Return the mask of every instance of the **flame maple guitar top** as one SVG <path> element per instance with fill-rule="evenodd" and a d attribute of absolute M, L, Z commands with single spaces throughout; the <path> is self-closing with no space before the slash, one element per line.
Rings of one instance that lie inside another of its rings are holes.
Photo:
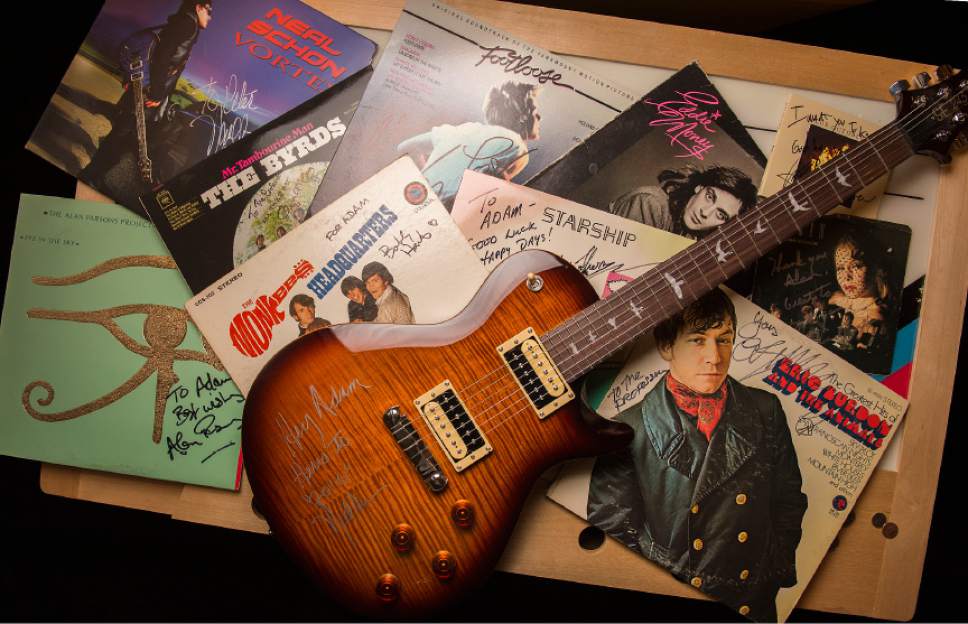
<path fill-rule="evenodd" d="M 621 430 L 582 420 L 577 398 L 544 420 L 538 418 L 496 348 L 530 326 L 540 336 L 597 300 L 586 280 L 574 268 L 564 266 L 541 272 L 545 287 L 534 293 L 522 281 L 475 332 L 446 346 L 404 348 L 350 352 L 331 330 L 321 330 L 293 342 L 270 362 L 254 384 L 246 403 L 243 432 L 245 463 L 257 504 L 287 552 L 337 600 L 349 608 L 381 619 L 411 617 L 445 606 L 485 579 L 502 552 L 531 485 L 544 469 L 566 458 L 602 453 L 628 441 Z M 449 379 L 492 451 L 462 471 L 456 470 L 413 401 Z M 384 421 L 385 411 L 398 405 L 448 482 L 446 488 L 435 494 L 402 448 L 417 441 L 413 435 L 401 444 Z M 464 501 L 462 520 L 471 524 L 462 528 L 454 518 L 456 502 Z M 367 326 L 342 327 L 341 331 L 368 331 Z M 434 559 L 447 561 L 435 572 Z"/>

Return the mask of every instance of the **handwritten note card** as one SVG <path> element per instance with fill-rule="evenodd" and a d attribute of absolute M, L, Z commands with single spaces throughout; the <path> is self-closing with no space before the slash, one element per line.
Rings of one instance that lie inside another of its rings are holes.
<path fill-rule="evenodd" d="M 489 270 L 511 254 L 535 248 L 551 252 L 575 266 L 590 282 L 602 297 L 689 245 L 693 241 L 676 235 L 539 191 L 468 170 L 464 177 L 451 214 L 468 240 L 483 266 Z"/>
<path fill-rule="evenodd" d="M 0 393 L 3 409 L 0 415 L 0 453 L 68 465 L 237 490 L 241 473 L 240 438 L 243 398 L 182 307 L 189 292 L 151 223 L 118 206 L 26 195 L 21 200 L 0 333 Z"/>
<path fill-rule="evenodd" d="M 773 147 L 759 190 L 760 195 L 769 196 L 794 183 L 796 179 L 822 166 L 828 161 L 842 152 L 847 151 L 877 129 L 879 125 L 821 103 L 796 95 L 791 95 L 785 106 Z M 887 174 L 858 193 L 849 205 L 851 214 L 868 218 L 876 218 L 880 201 L 887 186 Z M 846 212 L 846 207 L 840 207 L 834 212 Z"/>

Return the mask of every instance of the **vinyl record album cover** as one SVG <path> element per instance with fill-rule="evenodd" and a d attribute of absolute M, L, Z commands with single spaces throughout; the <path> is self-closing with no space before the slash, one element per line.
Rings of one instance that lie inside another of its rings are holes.
<path fill-rule="evenodd" d="M 265 363 L 288 343 L 309 332 L 343 323 L 435 324 L 457 315 L 470 301 L 487 275 L 464 238 L 411 159 L 403 156 L 287 235 L 285 242 L 269 247 L 209 286 L 185 305 L 244 395 Z"/>
<path fill-rule="evenodd" d="M 680 70 L 528 183 L 530 187 L 654 227 L 697 240 L 715 232 L 721 225 L 755 205 L 758 187 L 766 161 L 748 133 L 698 64 L 693 63 Z"/>
<path fill-rule="evenodd" d="M 244 399 L 182 307 L 190 293 L 150 222 L 119 206 L 23 194 L 18 215 L 0 331 L 0 453 L 59 464 L 229 489 L 239 489 L 241 476 L 241 426 Z"/>
<path fill-rule="evenodd" d="M 412 156 L 444 205 L 449 209 L 466 168 L 520 183 L 524 183 L 634 102 L 634 96 L 627 89 L 595 76 L 568 61 L 511 36 L 436 0 L 410 0 L 405 6 L 363 98 L 354 124 L 349 128 L 310 212 L 315 213 L 404 153 Z"/>
<path fill-rule="evenodd" d="M 27 148 L 121 204 L 143 215 L 137 196 L 227 146 L 369 65 L 377 47 L 373 42 L 298 0 L 166 0 L 148 3 L 131 0 L 107 0 L 28 142 Z"/>
<path fill-rule="evenodd" d="M 154 222 L 193 293 L 197 293 L 217 279 L 284 236 L 305 220 L 309 205 L 348 126 L 371 73 L 367 68 L 271 123 L 185 171 L 140 198 L 142 206 Z"/>
<path fill-rule="evenodd" d="M 912 231 L 908 226 L 844 215 L 829 215 L 821 218 L 797 236 L 787 240 L 756 262 L 752 301 L 806 336 L 824 346 L 865 372 L 883 374 L 891 372 L 900 317 L 905 269 Z"/>
<path fill-rule="evenodd" d="M 686 583 L 756 622 L 784 621 L 801 597 L 899 426 L 907 406 L 905 399 L 732 291 L 717 289 L 690 305 L 642 339 L 598 407 L 599 414 L 627 423 L 635 433 L 630 445 L 620 451 L 567 466 L 548 492 L 551 498 Z"/>

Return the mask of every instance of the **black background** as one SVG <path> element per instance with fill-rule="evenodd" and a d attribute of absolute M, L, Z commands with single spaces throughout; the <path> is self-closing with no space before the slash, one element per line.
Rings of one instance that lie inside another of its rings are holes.
<path fill-rule="evenodd" d="M 287 559 L 271 538 L 171 520 L 168 516 L 43 495 L 38 488 L 39 463 L 0 456 L 0 618 L 12 620 L 263 621 L 350 620 L 355 617 L 330 603 Z M 756 19 L 716 19 L 717 12 L 704 10 L 714 3 L 673 3 L 652 11 L 646 4 L 609 1 L 575 0 L 537 4 L 736 31 L 772 38 L 928 63 L 965 66 L 965 28 L 968 23 L 968 2 L 871 3 L 776 27 L 777 3 L 761 2 L 770 11 L 769 30 L 758 28 Z M 76 182 L 23 147 L 101 5 L 95 1 L 4 4 L 5 111 L 1 249 L 11 248 L 19 192 L 72 197 Z M 441 620 L 538 621 L 744 621 L 718 604 L 497 573 L 457 609 L 440 615 Z M 961 406 L 968 397 L 963 387 L 966 367 L 961 364 L 956 381 L 936 505 L 915 619 L 919 621 L 965 620 L 960 593 L 965 589 L 967 544 L 961 497 L 964 487 L 958 446 L 966 431 Z M 876 578 L 843 578 L 845 601 L 852 595 L 875 591 Z M 796 609 L 790 621 L 866 621 L 862 619 Z M 215 11 L 231 9 L 231 0 L 216 1 Z M 0 256 L 4 276 L 10 257 L 5 250 Z M 907 76 L 882 76 L 885 87 L 893 81 Z"/>

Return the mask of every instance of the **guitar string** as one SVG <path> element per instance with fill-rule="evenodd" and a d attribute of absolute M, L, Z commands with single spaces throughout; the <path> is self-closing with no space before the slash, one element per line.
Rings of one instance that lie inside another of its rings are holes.
<path fill-rule="evenodd" d="M 802 226 L 783 203 L 781 199 L 777 206 L 764 206 L 763 211 L 761 215 L 766 218 L 771 220 L 775 218 L 783 211 L 787 212 L 798 229 Z M 477 424 L 477 428 L 483 430 L 483 428 L 493 422 L 494 418 L 507 413 L 505 410 L 491 414 L 486 418 L 480 417 L 487 412 L 493 412 L 498 403 L 507 399 L 509 397 L 505 397 L 477 413 L 481 421 Z M 861 189 L 865 185 L 864 176 L 857 171 L 859 169 L 864 169 L 868 163 L 873 161 L 869 154 L 866 157 L 862 154 L 857 154 L 862 150 L 858 150 L 850 154 L 859 160 L 856 166 L 853 162 L 848 161 L 855 174 L 860 178 L 861 184 Z M 824 184 L 831 184 L 825 174 L 823 175 L 818 174 L 812 182 L 810 191 L 801 191 L 809 194 L 811 199 L 817 188 L 823 188 Z M 694 272 L 690 269 L 685 275 L 690 278 L 694 277 L 696 273 L 703 273 L 701 268 L 695 258 L 687 252 L 695 246 L 691 246 L 684 251 L 683 255 L 689 255 L 696 268 L 696 272 Z M 495 385 L 495 383 L 491 383 L 475 392 L 467 394 L 462 392 L 464 401 L 469 401 L 471 398 L 479 395 L 486 390 Z M 588 319 L 588 313 L 577 314 L 573 319 L 578 325 L 585 325 L 584 329 L 591 332 L 588 326 L 582 322 Z M 503 370 L 503 367 L 499 367 L 471 384 L 465 387 L 465 389 L 478 384 L 488 377 L 497 372 Z M 609 351 L 615 350 L 607 343 L 596 345 L 593 344 L 592 354 L 596 354 L 598 350 L 604 347 Z M 454 429 L 458 434 L 468 432 L 463 431 L 475 423 L 469 421 L 462 425 Z M 876 153 L 877 151 L 873 145 L 877 140 L 891 137 L 889 132 L 880 137 L 871 137 L 870 143 L 865 145 L 871 145 Z M 560 360 L 562 362 L 560 368 L 566 368 L 573 358 L 567 357 Z M 657 297 L 648 282 L 644 280 L 643 284 L 650 286 L 649 290 L 653 298 L 657 300 L 661 305 L 661 300 Z M 632 292 L 635 288 L 622 288 L 616 295 L 617 298 L 627 291 Z M 565 322 L 547 334 L 544 338 L 553 335 L 556 330 L 566 325 L 572 324 Z M 696 241 L 703 245 L 703 250 L 709 253 L 708 241 Z M 627 330 L 623 329 L 618 335 L 623 336 L 630 331 L 634 333 L 640 333 L 633 329 Z M 843 201 L 841 194 L 834 189 L 834 194 L 838 202 Z M 721 235 L 730 242 L 731 248 L 734 247 L 734 243 L 729 238 L 727 232 Z M 648 318 L 647 323 L 652 323 L 654 319 L 651 314 L 647 314 Z M 452 416 L 452 413 L 445 409 L 444 412 L 448 417 Z M 726 277 L 726 273 L 723 267 L 717 267 L 724 273 L 724 277 Z M 710 286 L 708 282 L 704 274 L 704 281 Z M 871 181 L 876 180 L 878 176 L 874 176 Z M 774 195 L 771 199 L 772 201 L 778 196 Z M 602 323 L 600 319 L 596 319 L 598 323 Z M 736 230 L 735 224 L 731 229 Z M 630 317 L 624 317 L 623 324 L 625 320 Z M 585 310 L 593 309 L 591 306 Z M 875 172 L 871 172 L 872 177 Z M 516 396 L 513 392 L 511 396 Z M 891 127 L 896 126 L 893 123 Z M 725 225 L 724 228 L 720 228 L 721 230 L 725 229 Z M 513 417 L 513 414 L 508 417 Z M 819 217 L 819 210 L 815 211 L 818 212 Z M 664 304 L 662 307 L 665 308 Z"/>
<path fill-rule="evenodd" d="M 909 129 L 912 129 L 921 123 L 928 120 L 927 117 L 933 113 L 932 107 L 938 106 L 947 100 L 939 100 L 927 107 L 919 108 L 916 112 L 920 114 L 920 119 L 914 119 L 919 116 L 914 114 L 913 112 L 908 115 L 909 119 L 905 118 L 883 127 L 880 131 L 873 133 L 859 148 L 852 152 L 847 153 L 847 155 L 858 159 L 857 163 L 857 167 L 861 167 L 872 162 L 876 162 L 872 156 L 876 158 L 886 165 L 883 158 L 874 145 L 877 141 L 895 140 L 899 138 L 903 140 L 904 134 L 901 129 L 906 124 L 914 122 L 917 124 Z M 483 409 L 476 413 L 480 420 L 476 423 L 470 420 L 460 427 L 455 429 L 458 433 L 462 430 L 471 425 L 476 425 L 476 428 L 483 430 L 484 425 L 490 425 L 493 420 L 508 412 L 504 410 L 491 414 L 487 418 L 483 418 L 482 415 L 493 410 L 496 404 L 509 398 L 520 397 L 520 394 L 513 392 L 495 402 L 491 402 L 490 406 Z M 772 220 L 784 212 L 788 214 L 797 225 L 798 229 L 803 226 L 798 223 L 796 219 L 782 201 L 780 196 L 783 191 L 780 191 L 764 201 L 764 204 L 779 198 L 780 200 L 774 211 L 772 206 L 763 205 L 764 210 L 760 216 L 765 219 Z M 831 186 L 838 201 L 843 201 L 840 194 L 836 192 L 836 187 L 834 187 L 826 174 L 832 169 L 828 166 L 818 171 L 818 176 L 812 176 L 816 179 L 811 181 L 812 190 L 808 191 L 802 191 L 811 195 L 826 184 Z M 553 329 L 541 337 L 545 339 L 555 333 L 562 328 L 574 321 L 580 324 L 583 319 L 580 317 L 586 317 L 590 310 L 595 310 L 597 304 L 593 304 L 571 318 L 563 322 Z M 505 365 L 494 369 L 477 380 L 466 386 L 464 389 L 477 385 L 489 376 L 507 370 Z M 496 381 L 469 395 L 464 395 L 462 390 L 461 398 L 466 402 L 472 396 L 478 396 L 484 391 L 496 385 L 498 382 Z M 498 425 L 489 428 L 493 430 L 515 415 L 531 407 L 530 402 L 525 402 L 523 408 L 513 413 L 498 424 Z M 607 348 L 606 356 L 610 352 L 615 350 L 614 347 L 605 344 L 597 347 L 593 345 L 592 353 L 597 355 L 597 353 L 603 346 Z M 850 164 L 857 175 L 857 169 L 851 159 L 844 157 L 841 159 L 835 159 L 831 161 L 835 167 L 838 160 L 842 160 Z M 634 335 L 642 333 L 633 328 L 628 330 L 623 329 L 618 336 L 623 337 L 630 333 Z M 738 218 L 718 228 L 721 232 L 729 226 L 736 230 L 736 223 L 739 219 Z M 573 357 L 569 356 L 561 359 L 562 364 L 559 364 L 559 369 L 564 370 L 565 366 L 565 362 L 573 361 Z M 642 284 L 647 284 L 650 286 L 649 290 L 652 297 L 661 303 L 661 301 L 656 295 L 647 280 L 643 280 Z M 690 270 L 683 274 L 690 279 L 700 272 L 698 266 L 695 272 Z M 961 88 L 949 97 L 948 100 L 954 99 L 958 95 L 965 91 L 968 86 Z M 684 254 L 696 246 L 691 245 L 675 255 Z M 628 288 L 622 288 L 616 293 L 615 297 L 621 296 Z M 872 148 L 874 153 L 864 155 L 863 151 L 869 151 L 868 148 Z M 863 176 L 859 175 L 862 184 L 861 188 L 865 186 Z M 649 314 L 649 323 L 653 322 L 654 318 Z M 502 377 L 498 381 L 511 381 L 506 378 Z M 889 168 L 880 175 L 884 175 L 893 168 Z M 628 320 L 632 316 L 625 316 L 622 321 Z M 911 155 L 907 154 L 898 164 Z M 725 237 L 728 235 L 724 232 L 721 234 L 717 234 Z M 789 190 L 793 185 L 787 187 L 783 190 Z M 593 359 L 596 362 L 600 361 L 597 357 Z M 708 252 L 708 240 L 705 246 Z M 411 446 L 403 450 L 410 450 Z M 882 176 L 876 176 L 875 180 Z M 801 192 L 804 186 L 801 184 Z M 879 133 L 883 130 L 883 134 Z M 554 364 L 558 364 L 557 360 Z"/>
<path fill-rule="evenodd" d="M 893 140 L 904 137 L 901 129 L 905 123 L 910 123 L 913 119 L 905 119 L 884 127 L 885 132 L 882 134 L 874 133 L 861 147 L 865 149 L 857 149 L 848 155 L 857 159 L 856 165 L 850 157 L 842 159 L 849 164 L 855 173 L 861 179 L 861 188 L 866 185 L 864 182 L 864 176 L 858 172 L 858 168 L 863 168 L 871 162 L 875 162 L 870 153 L 865 155 L 861 152 L 868 151 L 868 147 L 873 148 L 874 155 L 878 159 L 886 166 L 881 153 L 876 149 L 875 145 L 878 141 Z M 777 217 L 781 212 L 786 212 L 798 229 L 801 229 L 803 224 L 800 224 L 787 207 L 782 202 L 780 195 L 781 191 L 773 196 L 766 201 L 781 199 L 774 211 L 773 206 L 768 206 L 764 207 L 764 212 L 761 213 L 761 217 L 768 219 L 768 222 Z M 815 181 L 811 181 L 811 190 L 807 191 L 803 191 L 805 185 L 799 184 L 801 191 L 809 194 L 811 199 L 818 187 L 823 187 L 825 183 L 833 189 L 838 202 L 843 201 L 841 195 L 826 174 L 831 167 L 826 167 L 822 174 L 815 175 Z M 570 321 L 575 320 L 578 324 L 582 324 L 582 320 L 587 320 L 588 312 L 595 309 L 593 304 L 571 319 L 564 322 L 546 334 L 542 338 L 546 338 L 551 336 L 564 327 L 571 324 Z M 489 425 L 495 418 L 507 413 L 503 410 L 482 419 L 477 424 L 478 428 L 483 429 L 484 425 Z M 505 370 L 505 367 L 499 367 L 465 387 L 470 387 L 478 384 L 491 375 Z M 507 399 L 507 398 L 514 397 L 516 393 L 512 394 L 501 399 L 497 402 L 491 404 L 491 406 L 480 411 L 477 415 L 481 415 L 489 411 L 493 411 L 494 406 L 498 403 Z M 598 347 L 593 344 L 592 353 L 597 355 L 597 351 L 604 346 L 607 350 L 606 355 L 615 349 L 609 345 L 600 343 Z M 924 117 L 932 113 L 931 107 L 927 107 L 918 110 L 922 113 L 922 119 L 917 122 L 918 124 L 925 120 Z M 641 283 L 649 286 L 649 290 L 652 297 L 658 301 L 661 306 L 661 301 L 656 295 L 646 280 Z M 564 369 L 566 365 L 563 363 L 571 361 L 572 357 L 567 357 L 560 360 L 562 363 L 559 368 Z M 473 396 L 477 396 L 484 390 L 496 384 L 494 382 L 486 387 L 472 394 Z M 470 425 L 475 424 L 469 420 L 466 424 L 456 429 L 458 432 Z M 621 296 L 627 290 L 631 291 L 633 289 L 624 288 L 616 293 L 616 297 Z M 709 252 L 708 241 L 696 241 L 704 245 L 705 250 Z M 695 274 L 691 270 L 683 274 L 691 279 Z M 722 236 L 728 239 L 732 249 L 733 247 L 733 241 L 729 239 L 727 234 L 723 232 Z M 957 93 L 948 99 L 952 99 L 957 95 L 964 91 L 964 87 L 955 92 Z M 694 257 L 689 257 L 696 264 L 697 272 L 701 272 L 701 270 L 696 262 Z M 936 107 L 944 100 L 940 100 L 931 105 Z M 620 335 L 624 337 L 629 331 L 623 330 Z M 681 252 L 685 255 L 686 252 L 694 247 L 694 245 Z M 650 313 L 648 323 L 654 322 Z M 529 403 L 525 403 L 524 410 L 531 406 Z M 623 323 L 631 317 L 627 316 L 623 318 Z M 881 175 L 885 174 L 893 168 L 888 168 Z M 465 400 L 469 400 L 471 395 L 465 395 Z M 907 154 L 901 161 L 905 160 L 911 154 Z M 642 333 L 632 329 L 631 333 Z M 520 413 L 521 409 L 510 416 L 511 418 L 515 414 Z M 720 230 L 725 230 L 727 226 L 722 226 Z M 745 227 L 747 236 L 752 239 Z M 595 362 L 600 361 L 597 357 L 594 360 Z M 880 174 L 872 179 L 876 180 Z M 775 233 L 774 231 L 774 237 L 779 238 Z M 732 229 L 735 230 L 735 222 Z M 722 270 L 724 267 L 717 267 Z M 820 212 L 815 208 L 815 212 Z M 911 118 L 915 115 L 909 115 Z M 497 427 L 491 427 L 492 430 Z M 835 161 L 834 167 L 837 166 Z M 733 220 L 738 222 L 738 219 Z M 791 187 L 787 187 L 789 190 Z M 666 307 L 663 305 L 663 309 Z"/>

